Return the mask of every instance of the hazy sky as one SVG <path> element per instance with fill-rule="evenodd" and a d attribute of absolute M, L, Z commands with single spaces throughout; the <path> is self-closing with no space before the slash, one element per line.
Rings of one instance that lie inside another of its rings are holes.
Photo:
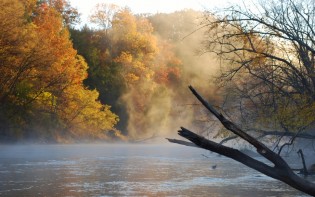
<path fill-rule="evenodd" d="M 239 0 L 70 0 L 72 6 L 77 8 L 82 15 L 82 22 L 86 22 L 87 18 L 94 6 L 98 3 L 110 3 L 115 4 L 121 6 L 127 6 L 131 9 L 133 13 L 153 13 L 164 12 L 168 13 L 187 8 L 191 8 L 197 10 L 212 9 L 216 7 L 226 7 L 232 3 L 236 3 L 241 1 Z"/>

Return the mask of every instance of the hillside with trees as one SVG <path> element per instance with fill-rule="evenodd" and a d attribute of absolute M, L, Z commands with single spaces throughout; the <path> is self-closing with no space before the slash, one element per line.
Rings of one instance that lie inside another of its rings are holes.
<path fill-rule="evenodd" d="M 116 127 L 131 139 L 135 140 L 168 134 L 175 129 L 179 122 L 193 122 L 193 117 L 196 110 L 185 112 L 186 104 L 192 104 L 185 87 L 192 80 L 202 88 L 209 88 L 211 75 L 216 70 L 212 67 L 205 67 L 204 63 L 208 61 L 208 56 L 200 57 L 197 50 L 202 40 L 203 31 L 190 35 L 197 28 L 203 14 L 192 10 L 185 10 L 167 14 L 149 14 L 135 15 L 127 8 L 123 8 L 110 4 L 98 4 L 92 12 L 90 18 L 91 23 L 96 24 L 95 28 L 85 26 L 80 29 L 71 29 L 71 38 L 78 53 L 85 58 L 89 66 L 88 77 L 84 82 L 90 89 L 99 90 L 101 102 L 112 106 L 112 110 L 121 118 Z M 177 21 L 177 26 L 172 27 L 170 21 Z"/>
<path fill-rule="evenodd" d="M 1 72 L 3 76 L 0 82 L 1 87 L 0 98 L 0 134 L 2 142 L 27 141 L 50 142 L 69 142 L 93 140 L 135 140 L 167 134 L 175 128 L 178 121 L 192 122 L 196 110 L 186 113 L 183 109 L 192 104 L 185 89 L 189 81 L 193 80 L 204 88 L 209 87 L 212 70 L 202 65 L 207 59 L 197 56 L 197 50 L 203 34 L 199 32 L 183 40 L 183 38 L 194 31 L 199 23 L 202 13 L 191 10 L 185 10 L 169 14 L 148 14 L 136 15 L 129 9 L 110 4 L 98 4 L 91 13 L 90 21 L 93 26 L 77 26 L 80 16 L 77 10 L 64 0 L 48 0 L 43 1 L 31 0 L 26 1 L 16 0 L 12 1 L 4 0 L 0 3 L 4 9 L 0 12 L 1 22 L 1 62 Z M 178 20 L 177 26 L 170 27 L 170 20 Z"/>

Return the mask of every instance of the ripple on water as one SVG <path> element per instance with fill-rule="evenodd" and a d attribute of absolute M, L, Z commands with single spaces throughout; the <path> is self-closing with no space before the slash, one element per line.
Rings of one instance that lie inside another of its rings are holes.
<path fill-rule="evenodd" d="M 73 165 L 77 164 L 77 161 L 73 160 L 47 160 L 49 161 L 32 162 L 27 161 L 27 162 L 23 163 L 11 164 L 14 166 L 60 166 Z"/>
<path fill-rule="evenodd" d="M 217 197 L 235 196 L 250 197 L 255 190 L 255 195 L 260 197 L 267 196 L 288 197 L 305 196 L 291 188 L 229 159 L 211 154 L 206 159 L 202 156 L 204 152 L 197 149 L 175 147 L 167 148 L 144 146 L 140 147 L 126 146 L 77 146 L 53 146 L 45 147 L 39 156 L 34 153 L 31 158 L 25 156 L 25 152 L 37 151 L 39 147 L 34 148 L 30 151 L 22 151 L 20 155 L 21 159 L 12 158 L 6 150 L 6 162 L 0 164 L 0 196 L 53 196 L 168 196 L 192 196 L 196 195 L 203 196 L 211 194 Z M 219 166 L 214 170 L 210 167 L 214 164 Z M 45 153 L 55 152 L 51 156 Z M 45 155 L 44 159 L 41 155 Z"/>

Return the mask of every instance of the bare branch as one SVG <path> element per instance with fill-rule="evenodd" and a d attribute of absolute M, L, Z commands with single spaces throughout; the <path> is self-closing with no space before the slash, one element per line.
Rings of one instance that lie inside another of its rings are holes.
<path fill-rule="evenodd" d="M 219 119 L 223 126 L 232 132 L 248 142 L 257 148 L 257 152 L 270 161 L 276 165 L 274 167 L 270 166 L 247 155 L 243 153 L 236 149 L 231 148 L 206 139 L 185 128 L 181 127 L 181 130 L 178 131 L 178 134 L 192 142 L 199 147 L 204 149 L 209 150 L 233 159 L 245 165 L 271 177 L 281 181 L 293 187 L 310 195 L 315 196 L 315 184 L 305 180 L 294 173 L 287 163 L 278 155 L 272 151 L 263 144 L 252 137 L 239 128 L 232 122 L 228 120 L 220 113 L 201 97 L 197 91 L 191 86 L 189 87 L 192 92 L 205 107 L 215 116 Z M 171 142 L 182 144 L 184 142 L 181 140 L 171 140 Z"/>
<path fill-rule="evenodd" d="M 199 147 L 193 143 L 186 141 L 175 139 L 166 138 L 169 142 L 173 143 L 177 143 L 177 144 L 193 147 Z"/>
<path fill-rule="evenodd" d="M 258 141 L 253 137 L 249 135 L 243 131 L 237 126 L 233 123 L 227 119 L 220 113 L 215 109 L 206 101 L 199 94 L 192 86 L 189 86 L 189 88 L 196 97 L 211 113 L 217 117 L 219 121 L 223 124 L 224 127 L 243 139 L 252 145 L 257 149 L 257 152 L 277 166 L 287 169 L 291 169 L 281 157 L 279 158 L 277 154 L 272 151 L 267 147 L 265 145 Z"/>

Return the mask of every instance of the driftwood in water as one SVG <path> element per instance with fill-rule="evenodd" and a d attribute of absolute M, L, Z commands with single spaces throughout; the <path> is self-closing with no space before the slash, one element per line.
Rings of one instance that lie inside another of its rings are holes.
<path fill-rule="evenodd" d="M 178 132 L 179 135 L 187 139 L 197 146 L 204 149 L 209 150 L 233 159 L 268 176 L 281 181 L 287 184 L 296 189 L 306 193 L 310 195 L 315 196 L 315 184 L 304 179 L 296 174 L 284 160 L 281 156 L 275 153 L 262 143 L 250 135 L 245 132 L 224 116 L 220 113 L 211 105 L 202 98 L 193 87 L 189 87 L 192 92 L 203 105 L 222 123 L 224 127 L 236 135 L 240 137 L 255 147 L 258 153 L 274 164 L 274 166 L 270 166 L 265 163 L 255 159 L 243 153 L 237 149 L 231 148 L 207 139 L 187 129 L 182 127 Z M 172 139 L 168 139 L 170 142 L 187 145 L 191 145 L 190 142 L 184 142 L 180 140 Z"/>

